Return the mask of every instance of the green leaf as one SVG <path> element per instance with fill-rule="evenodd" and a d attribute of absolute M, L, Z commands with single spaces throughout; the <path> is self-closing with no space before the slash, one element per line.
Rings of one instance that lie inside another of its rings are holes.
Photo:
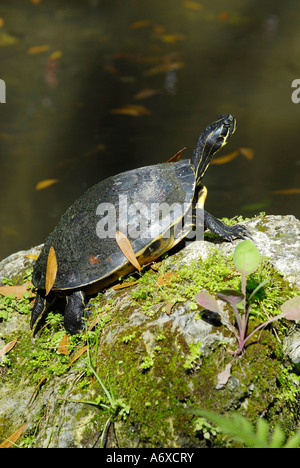
<path fill-rule="evenodd" d="M 260 260 L 260 255 L 255 245 L 249 240 L 244 240 L 239 243 L 236 247 L 234 253 L 233 258 L 236 269 L 241 273 L 248 275 L 254 272 L 258 267 Z"/>

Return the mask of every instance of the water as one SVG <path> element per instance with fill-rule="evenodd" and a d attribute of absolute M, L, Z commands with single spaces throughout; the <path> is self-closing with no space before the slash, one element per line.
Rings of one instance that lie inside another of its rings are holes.
<path fill-rule="evenodd" d="M 273 194 L 276 189 L 300 189 L 300 104 L 294 104 L 291 99 L 293 80 L 299 78 L 300 8 L 298 2 L 234 0 L 222 1 L 147 0 L 33 1 L 2 0 L 0 11 L 0 78 L 6 82 L 6 104 L 0 104 L 0 145 L 1 203 L 0 258 L 43 242 L 67 207 L 89 187 L 103 178 L 125 170 L 166 160 L 183 147 L 187 147 L 182 157 L 188 158 L 200 131 L 223 112 L 234 113 L 239 127 L 222 154 L 230 153 L 240 147 L 250 148 L 255 155 L 251 161 L 241 156 L 226 164 L 210 167 L 204 179 L 209 191 L 206 208 L 217 216 L 251 215 L 264 211 L 270 214 L 293 214 L 300 218 L 300 194 Z M 146 110 L 130 108 L 138 116 L 117 114 L 111 111 L 129 106 L 145 106 Z M 43 190 L 35 190 L 37 182 L 55 178 L 58 182 Z M 134 98 L 141 90 L 143 99 Z"/>

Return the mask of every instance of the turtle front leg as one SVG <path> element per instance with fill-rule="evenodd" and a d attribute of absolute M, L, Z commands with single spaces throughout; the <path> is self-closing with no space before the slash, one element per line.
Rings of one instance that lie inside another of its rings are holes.
<path fill-rule="evenodd" d="M 64 312 L 64 325 L 67 331 L 72 334 L 79 334 L 84 327 L 85 306 L 86 306 L 87 302 L 86 294 L 81 290 L 76 290 L 66 295 L 66 306 Z"/>
<path fill-rule="evenodd" d="M 37 292 L 34 306 L 32 311 L 30 325 L 31 330 L 37 320 L 41 315 L 41 318 L 35 328 L 34 335 L 41 329 L 45 322 L 45 319 L 47 315 L 47 312 L 56 300 L 56 296 L 50 292 L 50 294 L 46 297 L 45 290 L 39 290 Z"/>
<path fill-rule="evenodd" d="M 235 239 L 248 239 L 246 238 L 252 239 L 251 235 L 245 226 L 241 224 L 237 224 L 232 226 L 227 225 L 209 213 L 204 210 L 204 226 L 210 229 L 214 233 L 219 235 L 225 239 L 232 242 Z"/>

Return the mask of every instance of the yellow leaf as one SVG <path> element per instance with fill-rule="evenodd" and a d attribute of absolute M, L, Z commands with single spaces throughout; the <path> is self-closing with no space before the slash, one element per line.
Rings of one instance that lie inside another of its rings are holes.
<path fill-rule="evenodd" d="M 26 428 L 28 424 L 29 423 L 26 423 L 22 426 L 15 432 L 10 436 L 3 442 L 0 444 L 0 448 L 8 448 L 15 444 L 15 443 L 19 438 Z"/>
<path fill-rule="evenodd" d="M 39 256 L 38 254 L 29 254 L 24 256 L 29 259 L 37 260 Z"/>
<path fill-rule="evenodd" d="M 203 9 L 204 7 L 203 5 L 195 1 L 189 1 L 187 0 L 183 2 L 184 7 L 193 10 L 198 10 L 198 11 Z"/>
<path fill-rule="evenodd" d="M 239 150 L 236 150 L 231 153 L 214 159 L 211 161 L 211 165 L 212 164 L 218 165 L 227 163 L 231 161 L 239 155 Z"/>
<path fill-rule="evenodd" d="M 171 158 L 166 161 L 167 163 L 174 162 L 178 161 L 180 159 L 182 152 L 187 148 L 185 147 L 184 147 L 171 157 Z"/>
<path fill-rule="evenodd" d="M 163 42 L 172 44 L 184 39 L 186 37 L 182 34 L 166 34 L 161 36 L 161 39 Z"/>
<path fill-rule="evenodd" d="M 37 183 L 35 189 L 37 190 L 41 190 L 49 187 L 53 185 L 58 182 L 58 179 L 46 179 Z"/>
<path fill-rule="evenodd" d="M 130 28 L 133 29 L 138 29 L 146 27 L 150 25 L 152 23 L 148 20 L 142 20 L 138 21 L 131 23 Z"/>
<path fill-rule="evenodd" d="M 60 342 L 58 346 L 57 352 L 60 354 L 69 355 L 69 351 L 68 347 L 69 343 L 67 334 L 66 333 Z"/>
<path fill-rule="evenodd" d="M 14 340 L 5 345 L 0 351 L 0 357 L 3 356 L 9 352 L 15 345 L 18 340 L 18 338 Z"/>
<path fill-rule="evenodd" d="M 62 57 L 63 55 L 62 51 L 58 50 L 53 52 L 49 55 L 48 59 L 52 60 L 56 60 Z"/>
<path fill-rule="evenodd" d="M 114 109 L 110 112 L 114 114 L 127 115 L 134 116 L 151 115 L 152 113 L 150 110 L 143 106 L 135 105 L 126 105 L 122 107 L 115 109 Z"/>
<path fill-rule="evenodd" d="M 139 271 L 141 271 L 141 267 L 137 259 L 133 250 L 130 242 L 126 236 L 121 232 L 120 231 L 116 231 L 116 241 L 119 247 L 124 255 L 131 264 Z"/>
<path fill-rule="evenodd" d="M 45 285 L 46 295 L 48 295 L 53 286 L 54 283 L 56 278 L 57 272 L 57 261 L 55 251 L 52 245 L 49 250 L 47 262 L 46 276 L 45 281 Z"/>
<path fill-rule="evenodd" d="M 138 283 L 138 280 L 134 280 L 136 281 L 130 281 L 114 285 L 112 288 L 112 289 L 117 290 L 129 287 Z"/>
<path fill-rule="evenodd" d="M 177 70 L 183 67 L 184 66 L 184 62 L 170 62 L 172 63 L 167 63 L 156 66 L 152 68 L 144 73 L 145 76 L 151 76 L 162 73 L 165 73 L 169 71 Z"/>
<path fill-rule="evenodd" d="M 288 189 L 283 189 L 275 190 L 270 193 L 274 194 L 278 194 L 287 195 L 300 194 L 300 188 L 290 188 Z"/>
<path fill-rule="evenodd" d="M 41 53 L 46 52 L 49 50 L 50 50 L 50 45 L 41 45 L 37 46 L 33 46 L 28 49 L 27 52 L 32 55 Z"/>
<path fill-rule="evenodd" d="M 149 89 L 147 88 L 140 91 L 134 95 L 134 99 L 135 99 L 139 100 L 148 98 L 162 93 L 163 91 L 159 89 Z"/>
<path fill-rule="evenodd" d="M 240 152 L 246 159 L 251 160 L 253 159 L 254 155 L 254 151 L 250 148 L 248 148 L 240 147 L 239 150 Z"/>

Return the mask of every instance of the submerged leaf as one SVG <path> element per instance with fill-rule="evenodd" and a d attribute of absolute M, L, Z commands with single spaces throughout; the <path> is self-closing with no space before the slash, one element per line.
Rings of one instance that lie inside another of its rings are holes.
<path fill-rule="evenodd" d="M 239 151 L 237 150 L 233 151 L 233 152 L 223 156 L 217 157 L 219 158 L 212 159 L 211 164 L 218 165 L 224 164 L 229 162 L 236 158 L 239 154 Z"/>
<path fill-rule="evenodd" d="M 35 188 L 37 191 L 40 190 L 47 188 L 57 183 L 58 181 L 58 179 L 46 179 L 37 183 Z"/>
<path fill-rule="evenodd" d="M 139 105 L 133 105 L 129 104 L 124 106 L 123 107 L 111 110 L 111 113 L 115 114 L 124 115 L 134 116 L 151 115 L 152 113 L 150 110 L 143 106 Z"/>

